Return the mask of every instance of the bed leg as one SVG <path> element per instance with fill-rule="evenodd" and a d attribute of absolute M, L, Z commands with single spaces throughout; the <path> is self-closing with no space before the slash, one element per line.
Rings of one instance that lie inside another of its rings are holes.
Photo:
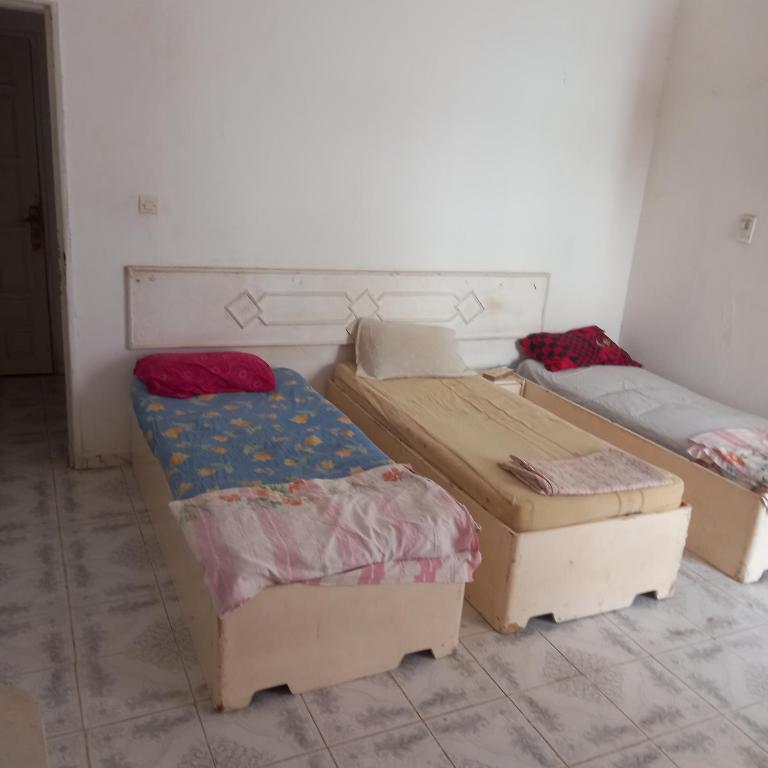
<path fill-rule="evenodd" d="M 232 692 L 222 693 L 221 697 L 212 697 L 212 705 L 217 712 L 229 711 L 247 708 L 253 699 L 254 691 L 245 692 L 241 691 L 234 691 Z"/>
<path fill-rule="evenodd" d="M 674 594 L 675 590 L 675 582 L 667 587 L 661 588 L 663 589 L 658 589 L 653 592 L 654 597 L 658 600 L 666 599 L 670 597 Z"/>
<path fill-rule="evenodd" d="M 434 658 L 437 659 L 445 657 L 450 655 L 454 653 L 458 647 L 458 643 L 454 644 L 450 644 L 442 645 L 436 647 L 432 647 L 430 650 Z"/>

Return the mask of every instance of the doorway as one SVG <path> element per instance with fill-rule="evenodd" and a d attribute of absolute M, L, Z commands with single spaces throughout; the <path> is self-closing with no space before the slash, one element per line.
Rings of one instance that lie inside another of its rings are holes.
<path fill-rule="evenodd" d="M 57 224 L 45 17 L 43 13 L 0 8 L 0 376 L 41 375 L 64 375 L 64 343 L 62 321 L 62 265 Z"/>
<path fill-rule="evenodd" d="M 0 434 L 27 437 L 42 454 L 38 432 L 44 425 L 50 456 L 65 467 L 72 456 L 72 433 L 69 427 L 69 390 L 66 333 L 65 256 L 60 236 L 62 216 L 57 150 L 51 51 L 52 19 L 49 8 L 0 0 Z M 29 407 L 22 420 L 19 408 Z"/>

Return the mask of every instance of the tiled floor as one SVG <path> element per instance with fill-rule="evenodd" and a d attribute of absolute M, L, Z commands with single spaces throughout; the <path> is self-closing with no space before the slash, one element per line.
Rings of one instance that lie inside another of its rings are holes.
<path fill-rule="evenodd" d="M 224 715 L 212 711 L 156 542 L 129 468 L 76 473 L 65 469 L 65 434 L 60 384 L 48 379 L 0 379 L 0 676 L 35 692 L 43 705 L 52 768 L 253 768 L 276 765 L 285 768 L 493 767 L 532 768 L 577 765 L 593 768 L 768 768 L 768 580 L 753 586 L 738 585 L 694 558 L 686 558 L 675 597 L 662 603 L 642 596 L 627 610 L 561 625 L 538 621 L 518 636 L 498 636 L 469 608 L 465 611 L 460 649 L 440 662 L 423 653 L 408 657 L 397 671 L 298 697 L 281 690 L 259 693 L 246 711 Z"/>

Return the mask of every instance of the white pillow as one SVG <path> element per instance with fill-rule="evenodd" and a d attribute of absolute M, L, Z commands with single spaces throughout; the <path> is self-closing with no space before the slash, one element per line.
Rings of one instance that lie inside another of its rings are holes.
<path fill-rule="evenodd" d="M 364 317 L 357 323 L 356 342 L 357 375 L 366 378 L 384 379 L 416 377 L 459 377 L 475 375 L 466 365 L 458 352 L 454 330 L 443 327 L 392 322 L 388 323 Z"/>

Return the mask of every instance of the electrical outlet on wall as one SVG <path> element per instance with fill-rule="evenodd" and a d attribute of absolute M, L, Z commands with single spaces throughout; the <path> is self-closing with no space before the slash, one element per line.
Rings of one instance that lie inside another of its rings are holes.
<path fill-rule="evenodd" d="M 158 198 L 156 195 L 146 194 L 140 194 L 138 200 L 138 209 L 140 214 L 147 215 L 158 215 Z"/>
<path fill-rule="evenodd" d="M 751 245 L 756 227 L 757 220 L 757 216 L 750 214 L 745 214 L 740 218 L 739 223 L 737 238 L 738 241 L 744 244 Z"/>

